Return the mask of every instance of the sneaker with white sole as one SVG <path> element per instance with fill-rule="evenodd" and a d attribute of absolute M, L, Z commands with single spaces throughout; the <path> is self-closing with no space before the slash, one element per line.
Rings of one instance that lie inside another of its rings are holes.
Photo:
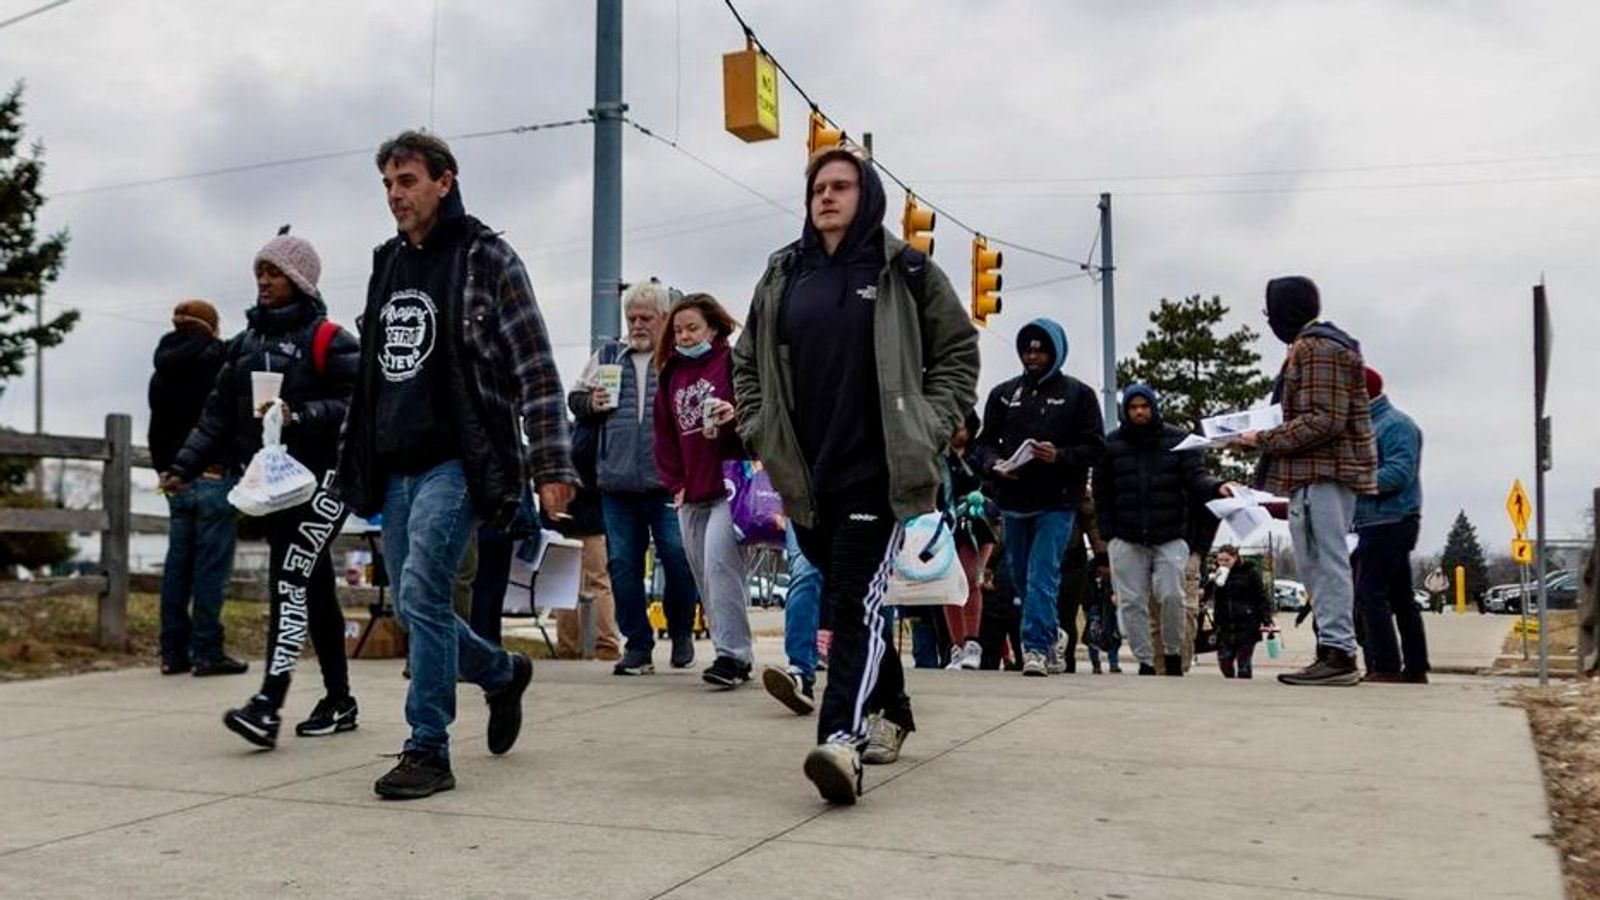
<path fill-rule="evenodd" d="M 318 702 L 308 718 L 296 725 L 295 734 L 301 737 L 311 737 L 324 736 L 355 730 L 357 726 L 358 707 L 354 698 L 347 695 L 342 698 L 325 697 Z"/>
<path fill-rule="evenodd" d="M 906 729 L 878 714 L 869 717 L 867 746 L 861 755 L 861 761 L 865 764 L 879 765 L 890 764 L 898 761 L 901 748 L 908 733 Z"/>
<path fill-rule="evenodd" d="M 1035 650 L 1025 650 L 1022 674 L 1026 677 L 1046 677 L 1049 673 L 1048 661 L 1045 653 Z"/>
<path fill-rule="evenodd" d="M 223 717 L 225 726 L 255 746 L 267 749 L 274 749 L 281 724 L 281 718 L 266 697 L 258 694 L 252 697 L 244 707 L 228 710 Z"/>
<path fill-rule="evenodd" d="M 816 704 L 814 694 L 813 682 L 804 678 L 797 668 L 791 666 L 786 669 L 769 665 L 764 667 L 762 674 L 763 686 L 769 694 L 797 715 L 805 716 L 814 712 Z"/>
<path fill-rule="evenodd" d="M 946 670 L 958 670 L 964 667 L 966 652 L 966 648 L 965 644 L 956 644 L 952 646 L 949 663 L 945 667 Z"/>
<path fill-rule="evenodd" d="M 981 668 L 982 654 L 982 645 L 976 640 L 968 640 L 965 645 L 964 657 L 960 668 L 966 670 L 977 670 Z"/>
<path fill-rule="evenodd" d="M 829 742 L 817 746 L 806 755 L 803 769 L 806 776 L 816 787 L 824 800 L 835 805 L 854 805 L 862 791 L 862 765 L 860 755 L 852 744 L 841 742 Z"/>

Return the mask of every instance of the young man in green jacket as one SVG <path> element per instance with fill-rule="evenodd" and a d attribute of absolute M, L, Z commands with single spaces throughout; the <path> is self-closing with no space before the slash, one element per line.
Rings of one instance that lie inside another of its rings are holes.
<path fill-rule="evenodd" d="M 763 462 L 794 523 L 803 553 L 823 572 L 833 629 L 829 676 L 819 715 L 818 746 L 805 759 L 805 772 L 828 802 L 853 804 L 861 789 L 861 764 L 893 762 L 914 723 L 883 603 L 904 520 L 935 509 L 943 479 L 941 452 L 975 398 L 979 367 L 978 336 L 947 278 L 937 265 L 884 230 L 885 194 L 876 172 L 842 147 L 819 154 L 807 169 L 808 216 L 801 239 L 775 252 L 757 288 L 733 359 L 740 436 Z"/>

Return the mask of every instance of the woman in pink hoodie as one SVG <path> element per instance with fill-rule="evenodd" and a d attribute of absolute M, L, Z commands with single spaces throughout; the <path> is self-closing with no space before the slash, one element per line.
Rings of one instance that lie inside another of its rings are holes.
<path fill-rule="evenodd" d="M 749 680 L 753 662 L 753 643 L 748 614 L 748 558 L 736 539 L 722 468 L 723 461 L 748 458 L 735 430 L 729 338 L 738 325 L 712 295 L 696 292 L 677 301 L 668 313 L 665 340 L 659 342 L 656 353 L 658 381 L 653 420 L 655 461 L 662 483 L 674 495 L 685 548 L 711 632 L 716 658 L 701 676 L 709 685 L 730 690 Z"/>

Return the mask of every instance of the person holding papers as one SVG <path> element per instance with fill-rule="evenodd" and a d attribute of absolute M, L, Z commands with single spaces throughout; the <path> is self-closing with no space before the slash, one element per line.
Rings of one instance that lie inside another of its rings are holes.
<path fill-rule="evenodd" d="M 1093 490 L 1102 538 L 1108 541 L 1112 581 L 1119 604 L 1127 640 L 1139 663 L 1140 675 L 1157 675 L 1149 622 L 1151 598 L 1160 608 L 1164 675 L 1182 676 L 1182 645 L 1185 632 L 1184 571 L 1189 555 L 1190 518 L 1199 500 L 1233 495 L 1232 487 L 1205 471 L 1199 450 L 1175 450 L 1186 434 L 1162 420 L 1157 393 L 1145 385 L 1132 385 L 1122 391 L 1121 425 L 1108 436 L 1104 457 L 1094 473 Z"/>
<path fill-rule="evenodd" d="M 983 469 L 994 478 L 1005 538 L 1006 562 L 1018 596 L 1022 598 L 1024 676 L 1041 677 L 1049 674 L 1058 631 L 1057 597 L 1063 553 L 1072 533 L 1076 508 L 1084 495 L 1089 469 L 1097 463 L 1104 448 L 1103 421 L 1092 389 L 1064 372 L 1069 347 L 1063 327 L 1043 317 L 1021 328 L 1016 343 L 1024 373 L 997 386 L 989 396 L 977 442 Z"/>
<path fill-rule="evenodd" d="M 1280 682 L 1292 685 L 1354 685 L 1358 683 L 1350 558 L 1346 543 L 1359 497 L 1377 494 L 1377 453 L 1360 343 L 1333 324 L 1320 320 L 1320 295 L 1314 282 L 1300 275 L 1271 279 L 1266 288 L 1266 313 L 1272 331 L 1289 349 L 1273 391 L 1273 401 L 1282 405 L 1283 425 L 1263 430 L 1249 430 L 1238 435 L 1235 446 L 1262 454 L 1255 478 L 1258 487 L 1289 499 L 1289 528 L 1299 568 L 1311 595 L 1319 636 L 1316 662 L 1301 670 L 1279 675 Z"/>

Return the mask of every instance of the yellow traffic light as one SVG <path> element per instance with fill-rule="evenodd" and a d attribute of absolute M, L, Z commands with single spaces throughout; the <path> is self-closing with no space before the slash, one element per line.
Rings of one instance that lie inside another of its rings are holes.
<path fill-rule="evenodd" d="M 934 211 L 920 206 L 914 195 L 908 193 L 906 197 L 902 222 L 903 240 L 909 245 L 926 255 L 931 256 L 934 250 L 934 237 L 932 233 L 936 223 L 936 215 Z"/>
<path fill-rule="evenodd" d="M 843 131 L 830 125 L 820 112 L 813 109 L 810 118 L 808 138 L 808 159 L 814 157 L 818 152 L 842 145 L 845 137 Z"/>
<path fill-rule="evenodd" d="M 998 294 L 1002 286 L 1002 277 L 999 270 L 1002 264 L 1002 253 L 998 250 L 989 250 L 986 239 L 981 235 L 975 235 L 972 245 L 972 289 L 971 314 L 974 321 L 981 325 L 986 325 L 988 316 L 1002 313 L 1002 301 Z"/>

